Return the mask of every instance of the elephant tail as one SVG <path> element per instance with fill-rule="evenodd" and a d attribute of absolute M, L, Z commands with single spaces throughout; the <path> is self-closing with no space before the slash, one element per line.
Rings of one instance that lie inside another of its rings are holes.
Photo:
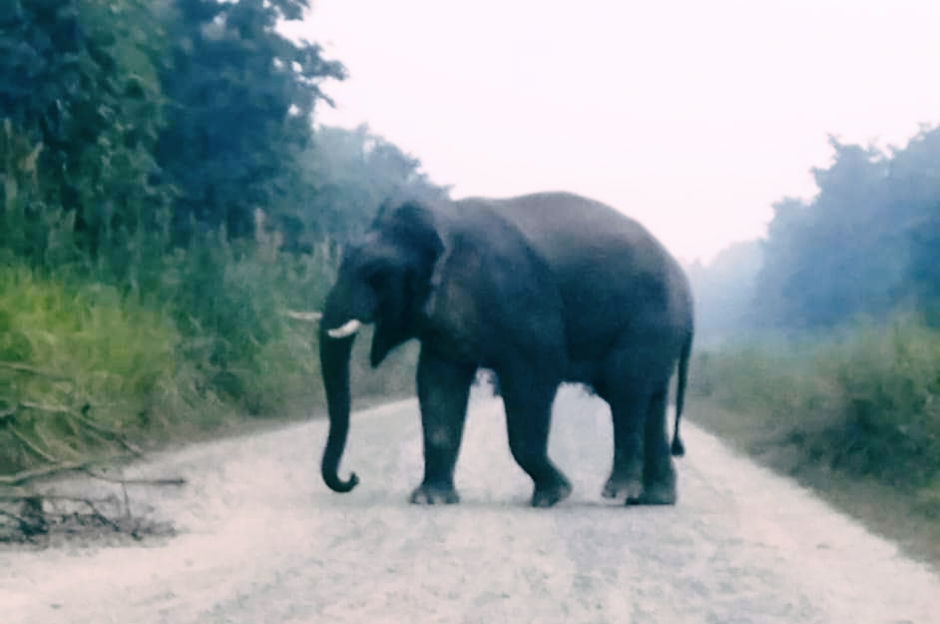
<path fill-rule="evenodd" d="M 673 438 L 671 449 L 672 456 L 680 457 L 684 455 L 685 451 L 684 445 L 679 436 L 679 428 L 681 416 L 683 410 L 688 373 L 688 367 L 691 354 L 691 350 L 693 338 L 693 332 L 690 330 L 681 352 L 678 367 L 678 376 L 676 398 L 675 420 Z"/>

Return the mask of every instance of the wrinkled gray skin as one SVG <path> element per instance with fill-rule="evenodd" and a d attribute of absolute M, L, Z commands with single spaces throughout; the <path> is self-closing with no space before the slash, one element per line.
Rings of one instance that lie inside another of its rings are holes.
<path fill-rule="evenodd" d="M 676 261 L 642 225 L 603 204 L 567 193 L 544 193 L 499 200 L 476 198 L 433 204 L 410 202 L 383 208 L 362 244 L 347 250 L 320 322 L 320 355 L 329 408 L 330 429 L 321 469 L 326 484 L 337 492 L 349 492 L 359 481 L 354 473 L 344 482 L 337 474 L 348 431 L 350 406 L 349 353 L 358 324 L 375 324 L 370 363 L 377 367 L 394 347 L 414 337 L 421 341 L 417 380 L 424 439 L 425 476 L 410 498 L 415 504 L 456 503 L 459 499 L 453 480 L 471 384 L 479 367 L 496 372 L 506 413 L 511 454 L 534 482 L 533 506 L 548 507 L 569 496 L 572 486 L 547 455 L 551 408 L 557 388 L 563 381 L 583 383 L 611 405 L 614 435 L 613 468 L 602 495 L 635 504 L 675 504 L 676 478 L 665 425 L 669 381 L 678 363 L 677 415 L 672 454 L 683 454 L 678 432 L 693 333 L 692 299 L 687 278 Z"/>

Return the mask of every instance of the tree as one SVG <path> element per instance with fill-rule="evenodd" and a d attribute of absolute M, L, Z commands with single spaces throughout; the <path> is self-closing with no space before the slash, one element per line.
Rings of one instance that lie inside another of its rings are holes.
<path fill-rule="evenodd" d="M 820 193 L 809 203 L 788 199 L 777 203 L 764 245 L 765 261 L 759 278 L 756 311 L 765 324 L 787 327 L 830 327 L 861 313 L 879 318 L 902 305 L 915 305 L 925 310 L 940 294 L 940 215 L 940 133 L 925 128 L 903 148 L 886 153 L 874 148 L 843 144 L 834 138 L 829 139 L 835 153 L 830 167 L 813 170 Z"/>
<path fill-rule="evenodd" d="M 18 253 L 43 262 L 54 228 L 74 229 L 76 247 L 94 260 L 104 250 L 115 250 L 128 233 L 157 223 L 160 209 L 166 206 L 167 196 L 149 183 L 156 166 L 150 154 L 160 122 L 160 96 L 149 54 L 160 32 L 143 0 L 37 0 L 33 1 L 9 0 L 0 12 L 0 118 L 8 120 L 7 145 L 29 144 L 38 152 L 36 194 L 27 201 L 7 202 L 4 227 L 20 234 L 19 242 L 5 241 Z M 4 172 L 7 199 L 15 175 L 9 168 Z"/>
<path fill-rule="evenodd" d="M 750 315 L 755 296 L 756 279 L 763 262 L 763 250 L 759 241 L 736 242 L 723 250 L 706 266 L 698 263 L 686 268 L 695 296 L 695 306 L 697 342 L 735 334 L 751 322 Z"/>
<path fill-rule="evenodd" d="M 157 151 L 158 161 L 170 180 L 183 191 L 176 207 L 174 223 L 178 239 L 185 242 L 191 234 L 191 223 L 214 229 L 224 225 L 230 237 L 248 237 L 254 230 L 254 209 L 266 210 L 290 193 L 291 169 L 311 137 L 313 111 L 318 100 L 329 101 L 319 87 L 324 79 L 343 79 L 346 71 L 339 62 L 324 60 L 320 46 L 306 42 L 295 44 L 275 31 L 278 20 L 300 19 L 307 0 L 239 0 L 231 3 L 212 0 L 176 0 L 169 25 L 170 61 L 161 70 L 161 84 L 170 101 L 167 127 L 161 135 Z"/>
<path fill-rule="evenodd" d="M 932 322 L 940 326 L 940 163 L 940 130 L 922 127 L 920 132 L 911 140 L 905 149 L 896 151 L 892 160 L 890 178 L 892 209 L 898 216 L 900 229 L 909 246 L 909 263 L 906 277 L 909 281 L 909 295 L 921 302 Z"/>
<path fill-rule="evenodd" d="M 285 236 L 285 245 L 294 251 L 309 249 L 311 245 L 328 238 L 341 244 L 362 234 L 374 218 L 378 208 L 386 200 L 402 197 L 431 200 L 448 197 L 448 188 L 434 185 L 420 169 L 420 161 L 362 125 L 354 130 L 332 127 L 321 127 L 316 130 L 312 141 L 300 156 L 301 174 L 296 186 L 303 189 L 304 201 L 285 206 L 273 214 L 273 221 Z"/>

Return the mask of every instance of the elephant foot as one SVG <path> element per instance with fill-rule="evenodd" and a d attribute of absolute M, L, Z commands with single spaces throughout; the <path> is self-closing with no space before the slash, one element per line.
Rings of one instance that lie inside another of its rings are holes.
<path fill-rule="evenodd" d="M 567 498 L 572 493 L 572 487 L 567 480 L 563 480 L 550 486 L 537 486 L 533 495 L 531 502 L 531 507 L 542 508 L 548 508 Z"/>
<path fill-rule="evenodd" d="M 459 495 L 453 486 L 446 486 L 422 484 L 411 493 L 410 502 L 414 504 L 422 505 L 459 504 Z"/>
<path fill-rule="evenodd" d="M 674 505 L 677 500 L 676 486 L 674 480 L 666 483 L 659 483 L 646 486 L 638 496 L 626 499 L 626 505 Z"/>
<path fill-rule="evenodd" d="M 639 499 L 642 495 L 644 489 L 641 480 L 637 478 L 621 477 L 613 475 L 608 479 L 602 492 L 603 498 L 629 501 L 632 499 Z"/>

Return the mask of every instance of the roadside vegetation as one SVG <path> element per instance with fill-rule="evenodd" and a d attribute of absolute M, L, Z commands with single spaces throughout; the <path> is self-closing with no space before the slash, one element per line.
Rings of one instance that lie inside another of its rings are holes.
<path fill-rule="evenodd" d="M 911 552 L 940 566 L 940 265 L 940 180 L 935 171 L 940 158 L 940 130 L 925 128 L 904 147 L 886 151 L 831 141 L 835 154 L 830 167 L 813 171 L 820 192 L 811 200 L 784 199 L 775 206 L 775 215 L 763 240 L 733 245 L 708 266 L 694 265 L 688 269 L 697 295 L 699 335 L 691 376 L 691 418 L 777 470 L 794 476 L 872 527 L 906 545 Z"/>
<path fill-rule="evenodd" d="M 445 197 L 447 190 L 428 181 L 416 160 L 364 127 L 353 130 L 315 126 L 317 108 L 329 105 L 328 84 L 346 78 L 345 68 L 314 43 L 285 39 L 276 28 L 280 22 L 301 19 L 308 0 L 161 0 L 11 0 L 0 11 L 0 481 L 11 485 L 28 476 L 118 455 L 133 455 L 156 445 L 253 426 L 254 422 L 314 415 L 324 408 L 313 313 L 320 309 L 346 243 L 365 229 L 381 201 L 399 192 Z M 367 370 L 366 340 L 359 339 L 353 374 L 359 399 L 411 395 L 415 350 L 406 349 L 375 374 Z"/>
<path fill-rule="evenodd" d="M 0 11 L 0 483 L 17 484 L 22 477 L 117 455 L 131 455 L 170 441 L 213 435 L 273 419 L 309 416 L 324 408 L 314 324 L 307 313 L 319 311 L 345 244 L 364 230 L 380 202 L 399 193 L 443 198 L 449 191 L 426 179 L 419 161 L 363 127 L 352 131 L 315 125 L 317 109 L 329 104 L 329 83 L 347 78 L 345 68 L 313 42 L 287 40 L 276 25 L 301 18 L 309 0 L 8 0 Z M 689 416 L 774 467 L 796 476 L 919 553 L 940 563 L 940 172 L 940 130 L 924 127 L 905 147 L 887 150 L 832 141 L 831 166 L 813 171 L 820 192 L 810 200 L 785 198 L 778 202 L 765 239 L 734 244 L 708 265 L 688 266 L 696 295 L 698 327 Z M 352 386 L 361 402 L 412 394 L 415 349 L 403 348 L 375 373 L 366 369 L 368 334 L 357 340 Z"/>

